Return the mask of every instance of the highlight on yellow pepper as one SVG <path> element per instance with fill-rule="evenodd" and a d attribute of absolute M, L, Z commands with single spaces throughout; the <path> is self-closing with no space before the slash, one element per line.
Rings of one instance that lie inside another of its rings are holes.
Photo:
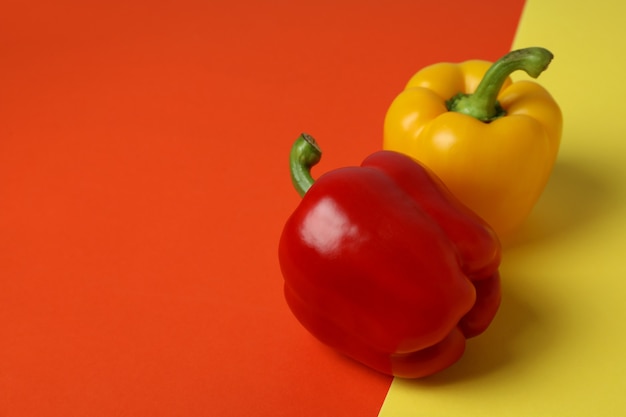
<path fill-rule="evenodd" d="M 535 79 L 547 68 L 553 57 L 551 51 L 537 46 L 510 52 L 494 63 L 474 59 L 458 64 L 440 63 L 423 68 L 410 79 L 404 90 L 395 98 L 387 112 L 384 123 L 384 148 L 404 153 L 423 163 L 436 173 L 455 196 L 492 226 L 501 239 L 509 239 L 528 216 L 545 188 L 558 154 L 562 130 L 562 113 L 557 103 L 545 88 L 531 80 L 512 81 L 509 74 L 520 69 Z"/>

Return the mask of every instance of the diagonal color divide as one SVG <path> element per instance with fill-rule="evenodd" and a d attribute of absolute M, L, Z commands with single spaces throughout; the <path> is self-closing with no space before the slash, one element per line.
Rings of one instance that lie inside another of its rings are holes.
<path fill-rule="evenodd" d="M 323 141 L 325 154 L 319 172 L 359 163 L 366 155 L 381 148 L 383 112 L 415 68 L 444 59 L 494 58 L 509 48 L 523 0 L 382 2 L 353 0 L 302 2 L 288 1 L 123 1 L 3 1 L 0 23 L 0 417 L 218 416 L 371 417 L 377 415 L 392 380 L 346 360 L 317 342 L 294 320 L 284 301 L 275 247 L 284 222 L 299 200 L 290 185 L 287 158 L 291 142 L 304 129 Z"/>
<path fill-rule="evenodd" d="M 556 59 L 539 81 L 549 89 L 562 106 L 565 124 L 560 156 L 548 186 L 518 242 L 506 248 L 502 267 L 503 303 L 497 319 L 484 335 L 470 342 L 464 359 L 449 370 L 423 381 L 394 380 L 378 417 L 508 416 L 512 417 L 545 416 L 587 417 L 593 415 L 611 416 L 624 415 L 626 403 L 622 390 L 626 382 L 626 363 L 623 359 L 626 343 L 623 325 L 626 320 L 626 306 L 623 302 L 626 271 L 622 258 L 626 246 L 623 237 L 626 232 L 626 159 L 626 119 L 621 115 L 626 88 L 621 79 L 626 69 L 626 61 L 620 50 L 626 35 L 623 17 L 626 13 L 626 3 L 606 2 L 601 8 L 597 3 L 531 0 L 527 2 L 513 47 L 544 46 L 553 51 Z"/>

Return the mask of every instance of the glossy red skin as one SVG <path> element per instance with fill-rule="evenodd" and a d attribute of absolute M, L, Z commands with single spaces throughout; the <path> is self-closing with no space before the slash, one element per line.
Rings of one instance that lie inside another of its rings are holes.
<path fill-rule="evenodd" d="M 432 374 L 448 367 L 462 357 L 466 339 L 484 331 L 493 319 L 500 303 L 500 283 L 499 279 L 500 245 L 491 228 L 456 200 L 430 171 L 405 155 L 383 150 L 368 157 L 361 166 L 338 169 L 322 175 L 308 191 L 284 227 L 279 246 L 279 259 L 285 282 L 285 298 L 294 315 L 320 341 L 378 371 L 399 377 L 416 378 Z"/>

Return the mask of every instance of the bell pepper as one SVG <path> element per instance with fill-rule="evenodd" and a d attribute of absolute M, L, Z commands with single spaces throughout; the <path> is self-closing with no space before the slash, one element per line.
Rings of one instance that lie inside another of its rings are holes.
<path fill-rule="evenodd" d="M 411 78 L 405 88 L 393 101 L 385 117 L 383 148 L 406 153 L 432 169 L 458 199 L 490 224 L 503 240 L 510 238 L 528 216 L 544 189 L 556 160 L 562 132 L 562 114 L 557 103 L 545 88 L 530 80 L 512 81 L 509 76 L 513 71 L 522 70 L 535 79 L 547 68 L 553 57 L 551 52 L 543 48 L 531 47 L 510 52 L 493 64 L 486 61 L 472 60 L 458 64 L 440 63 L 425 67 Z"/>
<path fill-rule="evenodd" d="M 496 235 L 484 221 L 460 203 L 428 169 L 402 153 L 383 150 L 370 155 L 357 167 L 346 167 L 326 172 L 314 181 L 310 170 L 321 159 L 321 151 L 311 136 L 304 134 L 294 142 L 291 153 L 291 173 L 294 186 L 304 198 L 286 222 L 279 243 L 279 261 L 284 280 L 284 293 L 288 306 L 302 325 L 321 342 L 379 372 L 405 378 L 417 378 L 432 374 L 450 366 L 462 356 L 467 339 L 483 332 L 493 319 L 500 303 L 500 246 Z"/>

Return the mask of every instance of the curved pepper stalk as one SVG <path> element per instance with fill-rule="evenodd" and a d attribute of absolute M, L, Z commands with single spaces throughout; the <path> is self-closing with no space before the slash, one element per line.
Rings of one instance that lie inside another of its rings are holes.
<path fill-rule="evenodd" d="M 489 122 L 506 115 L 506 111 L 497 100 L 498 95 L 509 75 L 515 71 L 522 70 L 535 79 L 547 69 L 554 56 L 549 50 L 539 47 L 531 47 L 510 52 L 493 64 L 487 71 L 476 89 L 474 93 L 460 93 L 446 102 L 448 110 L 465 114 L 484 122 Z"/>
<path fill-rule="evenodd" d="M 291 155 L 292 173 L 296 189 L 304 191 L 302 200 L 284 226 L 279 245 L 279 260 L 284 279 L 285 298 L 291 310 L 300 323 L 320 341 L 379 372 L 404 378 L 418 378 L 440 371 L 455 363 L 463 354 L 466 339 L 482 333 L 494 318 L 500 302 L 500 281 L 499 277 L 500 245 L 493 231 L 478 217 L 457 201 L 430 171 L 410 158 L 399 153 L 383 151 L 372 154 L 359 167 L 345 167 L 325 173 L 314 181 L 309 170 L 320 159 L 303 156 L 311 152 L 321 157 L 321 151 L 307 134 L 296 141 Z"/>
<path fill-rule="evenodd" d="M 292 147 L 290 157 L 290 169 L 293 186 L 302 198 L 315 181 L 311 175 L 311 168 L 321 160 L 321 150 L 313 137 L 306 133 L 302 133 L 295 142 Z"/>

